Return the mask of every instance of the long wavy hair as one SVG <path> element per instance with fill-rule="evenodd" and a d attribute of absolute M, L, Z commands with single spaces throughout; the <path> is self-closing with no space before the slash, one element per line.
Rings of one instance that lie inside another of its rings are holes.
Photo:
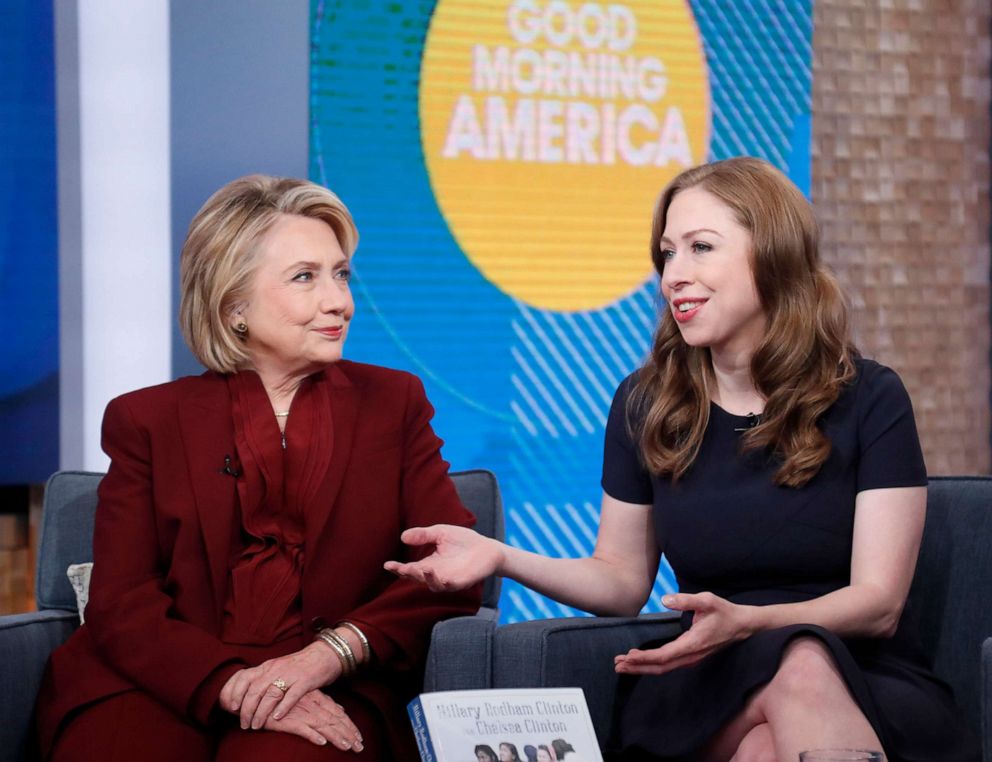
<path fill-rule="evenodd" d="M 767 332 L 749 361 L 754 388 L 767 400 L 759 424 L 742 436 L 742 451 L 768 450 L 780 459 L 774 483 L 792 487 L 803 486 L 816 474 L 829 455 L 831 444 L 818 426 L 818 420 L 837 399 L 843 386 L 853 378 L 855 349 L 848 335 L 847 307 L 838 284 L 820 261 L 816 220 L 809 202 L 787 177 L 764 160 L 742 156 L 692 168 L 678 175 L 662 192 L 654 212 L 650 251 L 656 272 L 662 276 L 665 264 L 660 247 L 669 207 L 677 193 L 692 187 L 704 189 L 725 204 L 752 236 L 751 266 L 760 303 L 767 320 Z M 648 470 L 678 481 L 697 457 L 709 419 L 712 372 L 710 349 L 692 346 L 684 341 L 670 310 L 666 308 L 655 333 L 650 356 L 638 374 L 628 401 L 628 421 L 640 421 L 632 430 Z"/>

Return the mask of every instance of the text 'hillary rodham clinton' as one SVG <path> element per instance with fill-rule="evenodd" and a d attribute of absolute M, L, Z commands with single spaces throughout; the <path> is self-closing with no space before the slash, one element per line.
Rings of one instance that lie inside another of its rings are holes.
<path fill-rule="evenodd" d="M 505 701 L 497 703 L 485 702 L 467 705 L 456 703 L 438 704 L 433 708 L 438 717 L 444 719 L 455 719 L 466 718 L 478 720 L 488 718 L 528 717 L 532 718 L 577 715 L 581 713 L 581 707 L 575 703 L 558 700 L 549 701 L 539 700 L 531 703 L 516 703 Z"/>

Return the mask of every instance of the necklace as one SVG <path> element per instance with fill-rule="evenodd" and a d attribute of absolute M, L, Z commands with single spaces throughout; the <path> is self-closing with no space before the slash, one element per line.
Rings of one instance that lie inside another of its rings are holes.
<path fill-rule="evenodd" d="M 275 416 L 278 418 L 285 418 L 289 416 L 290 412 L 291 411 L 286 411 L 282 412 L 275 412 Z"/>

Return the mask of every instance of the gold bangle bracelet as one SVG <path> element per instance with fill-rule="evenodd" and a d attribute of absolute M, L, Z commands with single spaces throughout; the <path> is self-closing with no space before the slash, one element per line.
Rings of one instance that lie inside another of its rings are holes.
<path fill-rule="evenodd" d="M 347 654 L 338 642 L 325 634 L 321 634 L 319 637 L 335 652 L 342 666 L 342 674 L 346 677 L 352 675 L 353 669 Z"/>
<path fill-rule="evenodd" d="M 331 639 L 325 636 L 324 633 L 318 633 L 316 639 L 325 643 L 336 655 L 341 664 L 343 673 L 346 674 L 348 666 L 346 656 L 337 644 Z"/>
<path fill-rule="evenodd" d="M 354 655 L 346 641 L 329 629 L 323 629 L 316 636 L 328 645 L 337 655 L 342 664 L 343 672 L 345 676 L 349 676 L 355 672 L 357 668 L 357 664 Z"/>
<path fill-rule="evenodd" d="M 353 623 L 346 621 L 339 621 L 334 627 L 342 627 L 347 629 L 354 633 L 359 640 L 361 644 L 363 656 L 363 663 L 371 662 L 371 649 L 370 644 L 365 634 Z"/>
<path fill-rule="evenodd" d="M 349 666 L 349 674 L 352 674 L 356 672 L 358 668 L 358 661 L 349 643 L 341 636 L 332 629 L 328 634 L 338 643 L 345 653 Z"/>
<path fill-rule="evenodd" d="M 329 628 L 324 631 L 330 639 L 332 637 L 344 653 L 345 658 L 348 660 L 348 675 L 352 674 L 358 670 L 358 659 L 355 658 L 355 652 L 351 650 L 351 644 L 331 629 Z"/>

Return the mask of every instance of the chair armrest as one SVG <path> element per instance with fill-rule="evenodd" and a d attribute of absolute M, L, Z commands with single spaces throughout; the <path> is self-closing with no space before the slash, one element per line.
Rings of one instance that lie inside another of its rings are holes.
<path fill-rule="evenodd" d="M 992 638 L 988 638 L 983 641 L 981 654 L 980 713 L 981 741 L 983 752 L 983 762 L 992 762 Z"/>
<path fill-rule="evenodd" d="M 618 677 L 614 669 L 614 657 L 651 640 L 676 638 L 681 632 L 678 613 L 669 612 L 632 618 L 608 617 L 587 617 L 539 620 L 506 625 L 496 630 L 493 660 L 493 680 L 495 688 L 540 687 L 580 687 L 584 691 L 594 726 L 602 744 L 610 735 Z"/>
<path fill-rule="evenodd" d="M 48 658 L 53 650 L 67 640 L 79 623 L 76 612 L 61 610 L 45 610 L 38 612 L 0 616 L 0 716 L 3 720 L 0 724 L 0 756 L 11 759 L 28 759 L 32 742 L 31 731 L 34 706 Z"/>
<path fill-rule="evenodd" d="M 499 610 L 483 607 L 473 616 L 458 617 L 440 622 L 433 629 L 428 654 L 424 685 L 425 692 L 472 689 L 486 689 L 492 687 L 492 656 L 493 640 Z"/>

